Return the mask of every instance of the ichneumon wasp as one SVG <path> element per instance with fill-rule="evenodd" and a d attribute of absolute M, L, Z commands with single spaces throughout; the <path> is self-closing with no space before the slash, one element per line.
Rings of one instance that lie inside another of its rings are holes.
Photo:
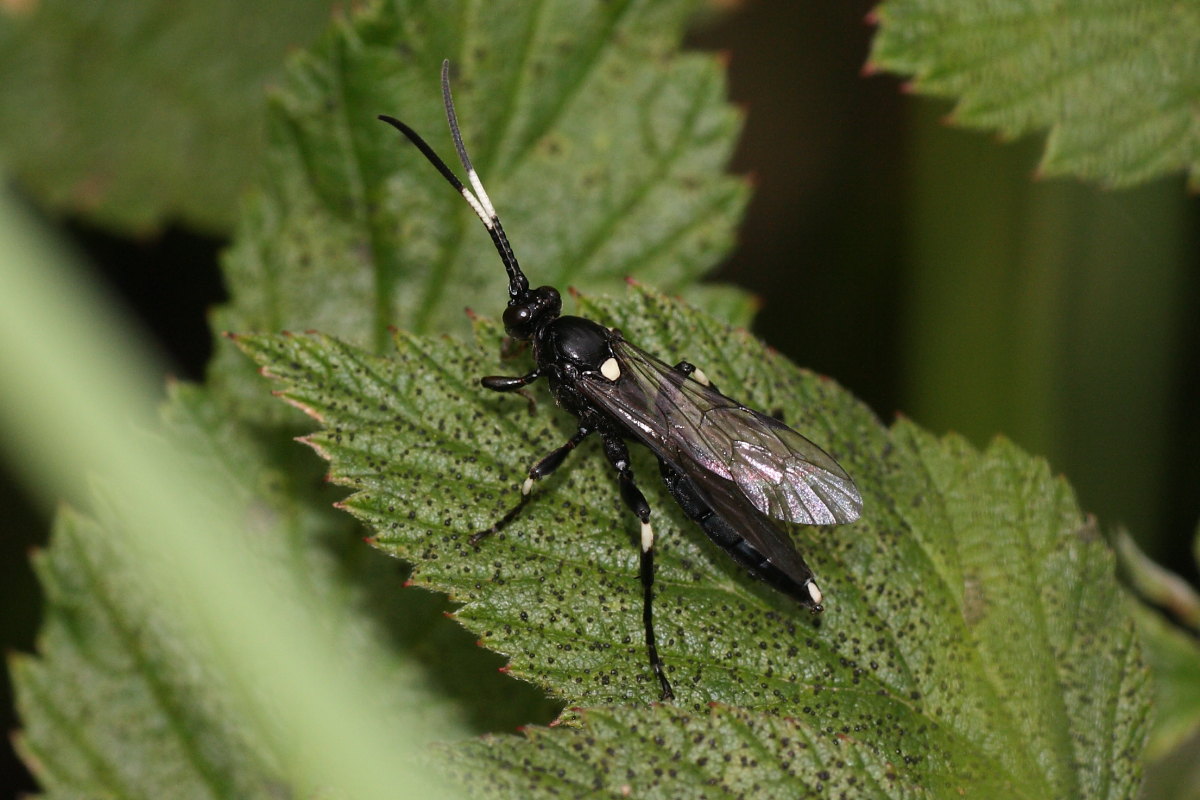
<path fill-rule="evenodd" d="M 657 650 L 653 621 L 654 541 L 650 507 L 633 476 L 627 440 L 644 445 L 657 457 L 663 482 L 686 515 L 747 571 L 816 612 L 822 611 L 823 598 L 810 569 L 779 522 L 819 525 L 849 524 L 861 516 L 862 498 L 853 481 L 831 456 L 777 419 L 744 406 L 721 393 L 698 368 L 684 360 L 672 366 L 628 342 L 618 332 L 587 319 L 562 314 L 561 294 L 550 285 L 531 289 L 463 143 L 450 90 L 448 60 L 442 68 L 442 92 L 450 131 L 469 185 L 469 189 L 423 139 L 405 123 L 383 114 L 379 118 L 404 134 L 470 205 L 489 233 L 507 272 L 509 300 L 502 319 L 509 337 L 531 343 L 535 369 L 521 376 L 487 376 L 480 380 L 485 389 L 513 393 L 545 377 L 557 404 L 578 418 L 578 429 L 567 441 L 531 466 L 518 503 L 491 527 L 471 535 L 473 545 L 510 524 L 528 503 L 534 482 L 551 474 L 584 439 L 596 433 L 615 472 L 623 502 L 640 523 L 644 632 L 650 665 L 660 684 L 663 700 L 675 697 Z"/>

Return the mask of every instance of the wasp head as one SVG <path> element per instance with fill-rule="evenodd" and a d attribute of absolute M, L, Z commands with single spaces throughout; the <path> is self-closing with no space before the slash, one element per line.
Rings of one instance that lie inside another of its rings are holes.
<path fill-rule="evenodd" d="M 535 289 L 527 291 L 512 299 L 503 314 L 503 320 L 507 334 L 515 339 L 530 340 L 538 330 L 560 315 L 562 307 L 561 297 L 558 291 L 550 286 L 542 286 Z"/>

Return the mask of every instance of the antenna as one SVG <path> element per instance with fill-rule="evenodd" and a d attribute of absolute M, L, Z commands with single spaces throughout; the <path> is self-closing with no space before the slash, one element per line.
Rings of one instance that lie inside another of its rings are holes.
<path fill-rule="evenodd" d="M 474 190 L 468 189 L 425 140 L 406 124 L 388 115 L 379 115 L 378 119 L 391 125 L 404 135 L 464 198 L 487 229 L 500 256 L 509 278 L 510 305 L 528 293 L 529 284 L 517 261 L 500 221 L 466 150 L 458 124 L 450 88 L 449 75 L 449 59 L 442 64 L 442 87 L 444 104 L 451 133 L 460 161 Z"/>

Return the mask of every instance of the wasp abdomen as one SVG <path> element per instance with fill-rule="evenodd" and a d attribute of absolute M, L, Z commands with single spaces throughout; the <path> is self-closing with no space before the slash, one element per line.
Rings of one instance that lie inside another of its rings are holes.
<path fill-rule="evenodd" d="M 793 564 L 790 571 L 786 571 L 752 546 L 731 522 L 716 512 L 692 482 L 660 458 L 660 470 L 665 484 L 678 504 L 688 517 L 698 524 L 715 544 L 723 548 L 735 561 L 752 575 L 791 597 L 816 612 L 822 611 L 822 594 L 814 581 L 811 570 L 797 557 L 798 564 Z M 754 524 L 758 521 L 752 518 L 743 520 L 743 524 Z"/>

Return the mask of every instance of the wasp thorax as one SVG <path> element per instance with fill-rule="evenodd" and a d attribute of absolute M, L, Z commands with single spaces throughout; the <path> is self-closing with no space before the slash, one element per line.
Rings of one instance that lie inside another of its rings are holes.
<path fill-rule="evenodd" d="M 531 339 L 535 332 L 560 314 L 562 305 L 560 293 L 551 286 L 542 286 L 527 292 L 523 295 L 511 301 L 503 315 L 503 320 L 507 334 L 518 339 L 526 340 Z"/>

